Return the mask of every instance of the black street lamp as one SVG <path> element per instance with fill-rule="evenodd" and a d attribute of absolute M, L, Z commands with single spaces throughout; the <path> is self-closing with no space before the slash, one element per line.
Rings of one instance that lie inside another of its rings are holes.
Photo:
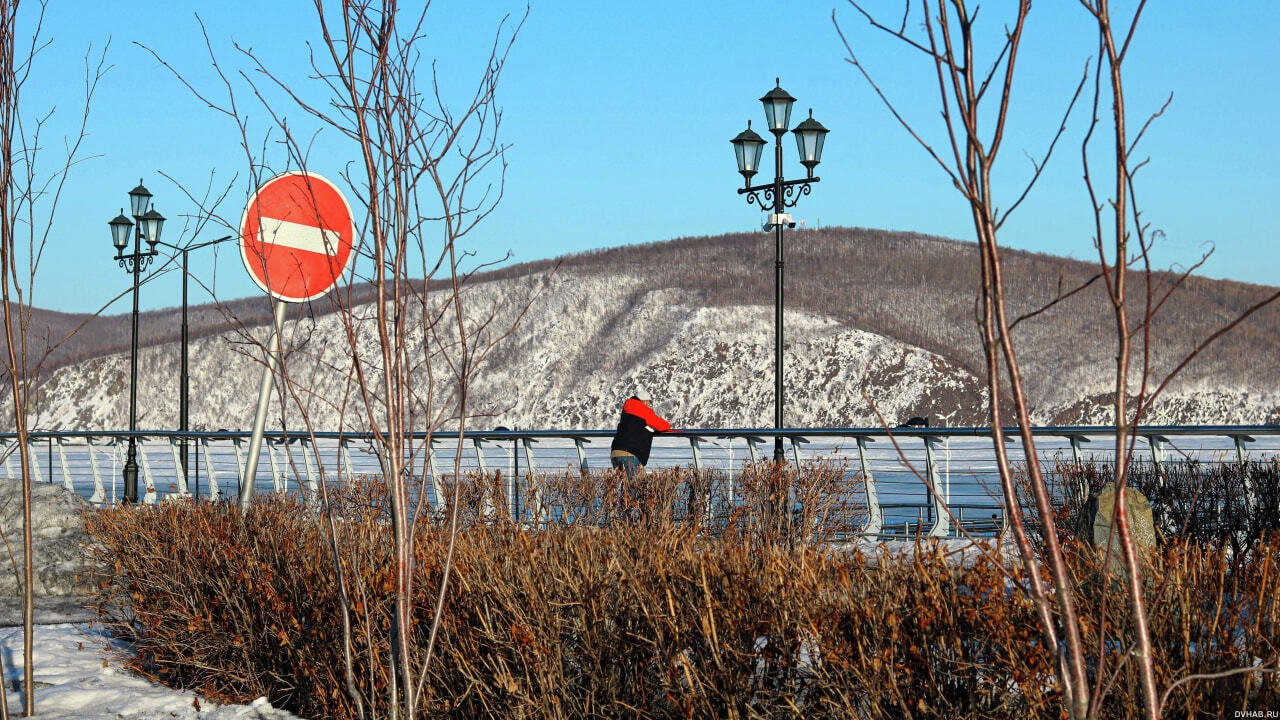
<path fill-rule="evenodd" d="M 787 132 L 794 98 L 781 88 L 779 79 L 774 88 L 760 99 L 764 107 L 768 129 L 775 137 L 775 179 L 770 183 L 752 186 L 750 178 L 758 172 L 759 163 L 766 141 L 751 129 L 750 119 L 747 129 L 732 139 L 739 171 L 744 176 L 745 184 L 737 193 L 747 195 L 748 204 L 757 204 L 763 211 L 768 206 L 772 211 L 765 224 L 765 230 L 774 229 L 776 249 L 775 282 L 775 430 L 783 428 L 783 282 L 784 274 L 783 237 L 784 227 L 795 227 L 791 215 L 783 210 L 795 205 L 801 196 L 811 193 L 811 184 L 820 181 L 812 173 L 820 161 L 827 129 L 810 116 L 791 131 L 795 135 L 801 161 L 808 173 L 804 179 L 784 180 L 782 168 L 783 162 L 782 138 Z M 775 438 L 774 462 L 783 461 L 783 439 L 778 434 Z"/>
<path fill-rule="evenodd" d="M 189 481 L 191 476 L 188 458 L 188 438 L 186 434 L 189 430 L 189 339 L 188 308 L 189 252 L 235 239 L 233 234 L 197 244 L 191 244 L 181 247 L 156 240 L 155 244 L 182 252 L 182 298 L 181 347 L 179 428 L 182 438 L 180 449 L 180 461 L 183 468 L 183 477 Z M 197 478 L 195 493 L 198 497 L 199 487 Z"/>
<path fill-rule="evenodd" d="M 132 318 L 130 384 L 130 409 L 128 449 L 123 474 L 126 504 L 138 502 L 136 440 L 132 433 L 137 431 L 137 401 L 138 319 L 138 299 L 141 272 L 148 266 L 157 253 L 156 245 L 159 241 L 165 219 L 150 204 L 151 194 L 139 181 L 139 185 L 129 192 L 133 222 L 122 212 L 109 223 L 118 264 L 132 274 L 133 281 L 132 292 Z M 133 231 L 133 248 L 131 253 L 125 255 L 131 228 Z M 141 249 L 141 241 L 145 237 L 150 248 L 145 253 Z"/>

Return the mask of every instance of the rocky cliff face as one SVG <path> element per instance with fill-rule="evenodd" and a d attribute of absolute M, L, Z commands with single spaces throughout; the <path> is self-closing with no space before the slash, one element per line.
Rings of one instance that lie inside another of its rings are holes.
<path fill-rule="evenodd" d="M 503 333 L 472 386 L 470 406 L 478 427 L 581 429 L 612 426 L 621 401 L 637 387 L 647 388 L 660 411 L 681 427 L 760 427 L 773 425 L 773 312 L 767 307 L 700 307 L 695 294 L 669 289 L 648 289 L 634 276 L 603 277 L 562 273 L 544 285 L 540 279 L 478 284 L 469 294 L 469 305 L 480 315 L 496 310 L 496 318 L 482 336 L 491 340 Z M 876 425 L 878 411 L 889 423 L 921 414 L 952 425 L 974 422 L 984 402 L 982 384 L 968 372 L 931 353 L 804 311 L 786 313 L 786 424 L 797 426 Z M 351 362 L 341 323 L 333 316 L 286 325 L 287 368 L 302 392 L 286 404 L 285 420 L 300 429 L 299 399 L 318 429 L 337 428 L 343 416 L 348 428 L 359 428 L 363 405 L 349 387 Z M 191 426 L 201 429 L 250 427 L 260 366 L 256 348 L 235 334 L 197 340 L 191 348 Z M 108 429 L 127 425 L 127 356 L 112 355 L 57 370 L 41 388 L 37 426 L 50 429 Z M 144 349 L 140 358 L 139 425 L 144 428 L 176 427 L 179 346 L 167 344 Z M 372 357 L 373 338 L 365 327 L 360 344 L 367 357 Z M 438 381 L 440 396 L 450 395 L 449 382 Z M 523 317 L 516 321 L 518 310 L 536 294 Z M 274 427 L 280 424 L 278 402 L 273 409 Z"/>
<path fill-rule="evenodd" d="M 472 427 L 576 429 L 613 427 L 620 402 L 637 387 L 648 389 L 658 410 L 680 427 L 772 427 L 774 333 L 771 278 L 762 277 L 755 254 L 772 252 L 751 236 L 722 236 L 616 249 L 567 258 L 555 273 L 506 271 L 476 279 L 464 293 L 471 347 L 487 351 L 469 387 L 468 408 Z M 986 397 L 973 311 L 972 247 L 955 241 L 855 229 L 805 232 L 788 275 L 784 424 L 797 427 L 894 425 L 913 415 L 929 416 L 934 424 L 971 425 L 985 423 Z M 1064 259 L 1010 252 L 1010 286 L 1018 290 L 1015 312 L 1033 314 L 1015 333 L 1035 424 L 1108 424 L 1112 344 L 1099 300 L 1081 293 L 1036 315 L 1064 287 L 1088 276 L 1088 265 Z M 284 335 L 289 386 L 278 385 L 271 427 L 330 429 L 367 429 L 366 401 L 380 407 L 378 343 L 368 304 L 356 306 L 347 323 L 338 315 L 301 316 L 288 321 Z M 1275 346 L 1280 310 L 1259 313 L 1219 343 L 1149 410 L 1147 423 L 1268 423 L 1280 420 L 1280 396 L 1271 364 L 1256 362 Z M 264 326 L 204 336 L 191 344 L 191 419 L 195 429 L 249 428 L 261 371 Z M 34 429 L 118 429 L 127 425 L 128 357 L 119 354 L 96 357 L 49 372 L 37 393 Z M 1264 288 L 1194 278 L 1169 302 L 1172 309 L 1151 336 L 1156 374 L 1171 368 L 1194 343 L 1250 305 Z M 140 360 L 140 428 L 177 428 L 179 345 L 168 343 L 144 347 Z M 458 387 L 447 361 L 457 349 L 418 341 L 407 348 L 417 416 L 449 417 Z M 350 337 L 372 393 L 360 393 Z M 446 312 L 438 328 L 445 339 L 454 335 Z M 420 312 L 406 319 L 410 327 L 421 325 Z"/>
<path fill-rule="evenodd" d="M 773 425 L 773 311 L 765 307 L 701 307 L 693 293 L 670 290 L 648 290 L 631 279 L 562 276 L 519 327 L 511 345 L 497 354 L 476 391 L 474 409 L 493 418 L 491 423 L 527 427 L 607 427 L 615 423 L 619 405 L 637 386 L 648 390 L 657 408 L 678 425 L 708 427 L 764 427 Z M 785 424 L 796 426 L 877 425 L 876 410 L 893 423 L 913 414 L 927 414 L 955 424 L 966 420 L 973 409 L 983 406 L 981 384 L 967 372 L 930 353 L 881 336 L 851 328 L 823 316 L 799 311 L 785 314 Z"/>

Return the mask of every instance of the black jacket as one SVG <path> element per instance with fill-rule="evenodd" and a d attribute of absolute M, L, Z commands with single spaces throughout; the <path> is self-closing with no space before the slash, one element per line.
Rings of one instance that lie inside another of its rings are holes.
<path fill-rule="evenodd" d="M 630 397 L 623 405 L 620 420 L 611 445 L 611 450 L 620 450 L 628 452 L 636 456 L 642 465 L 647 464 L 651 449 L 653 433 L 671 430 L 669 422 L 659 416 L 647 405 L 635 397 Z"/>

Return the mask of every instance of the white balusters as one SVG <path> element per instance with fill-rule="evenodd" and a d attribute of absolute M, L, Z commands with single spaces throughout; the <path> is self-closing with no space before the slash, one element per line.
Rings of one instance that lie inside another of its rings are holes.
<path fill-rule="evenodd" d="M 883 510 L 880 505 L 876 485 L 867 453 L 866 443 L 873 439 L 859 435 L 856 439 L 858 450 L 860 467 L 864 480 L 865 496 L 868 507 L 868 521 L 862 532 L 869 535 L 879 534 L 883 528 Z"/>

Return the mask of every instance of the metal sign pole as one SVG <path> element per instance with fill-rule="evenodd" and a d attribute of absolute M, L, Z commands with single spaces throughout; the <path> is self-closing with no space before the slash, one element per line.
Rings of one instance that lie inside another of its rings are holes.
<path fill-rule="evenodd" d="M 292 171 L 272 178 L 256 190 L 243 212 L 239 232 L 241 257 L 251 279 L 277 302 L 247 460 L 241 476 L 240 499 L 243 513 L 251 503 L 269 402 L 272 378 L 280 366 L 280 335 L 288 302 L 307 302 L 326 294 L 343 276 L 355 257 L 355 229 L 351 208 L 336 185 L 320 176 L 301 171 Z"/>
<path fill-rule="evenodd" d="M 258 401 L 245 470 L 240 485 L 240 499 L 242 512 L 247 512 L 252 499 L 255 478 L 269 404 L 272 380 L 280 365 L 280 335 L 288 304 L 278 300 L 275 305 L 274 319 L 267 351 L 267 362 L 264 368 L 259 392 Z"/>

